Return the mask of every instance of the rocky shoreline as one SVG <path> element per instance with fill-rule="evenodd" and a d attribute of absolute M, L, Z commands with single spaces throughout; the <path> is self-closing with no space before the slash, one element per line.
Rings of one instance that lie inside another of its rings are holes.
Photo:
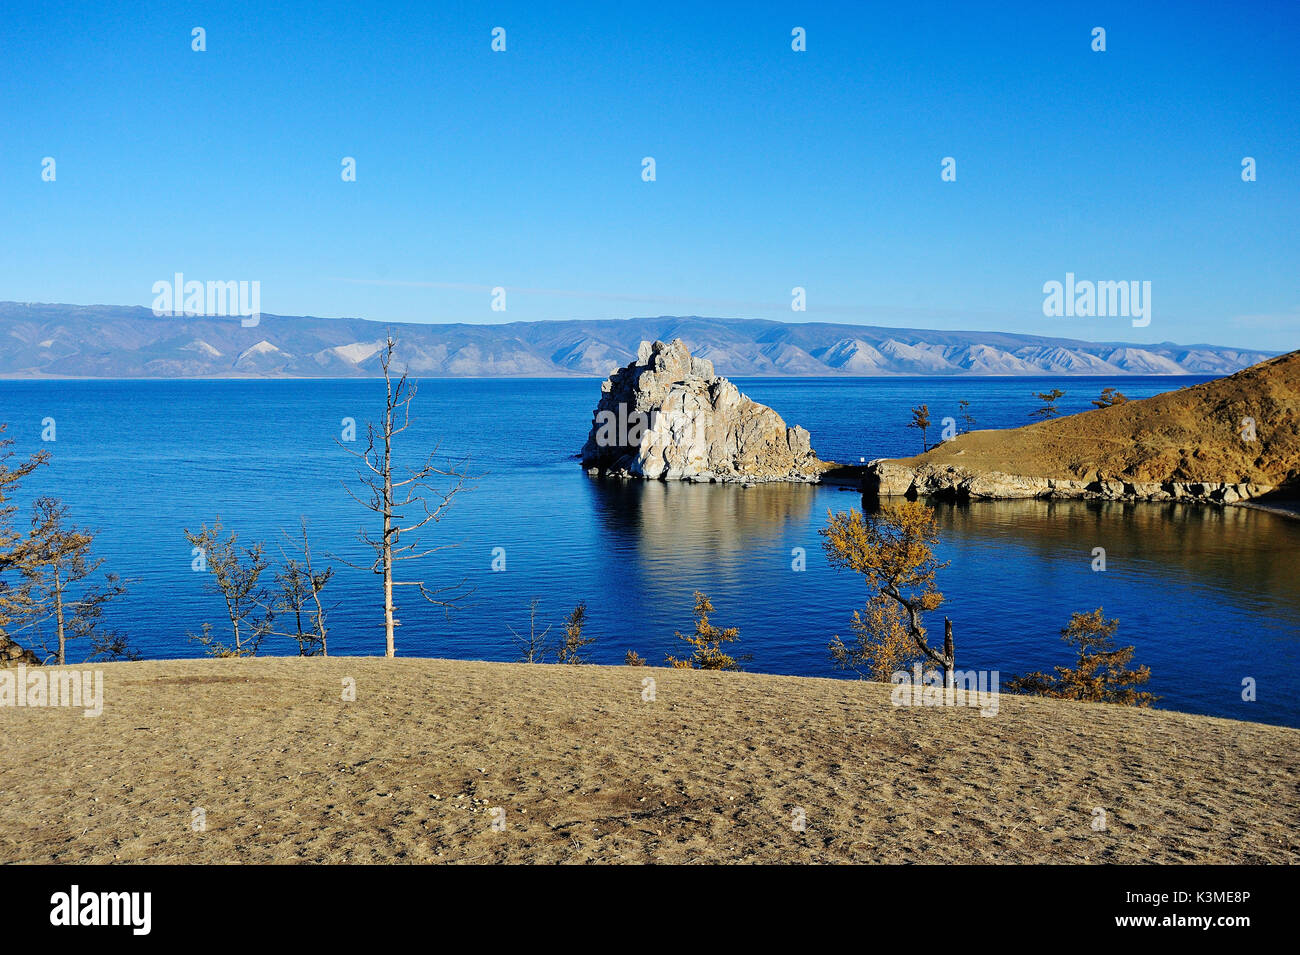
<path fill-rule="evenodd" d="M 1193 481 L 1140 482 L 1099 472 L 1082 479 L 1036 477 L 929 464 L 911 466 L 887 459 L 879 459 L 868 463 L 863 476 L 863 492 L 871 496 L 915 498 L 921 496 L 952 500 L 1085 499 L 1122 501 L 1179 502 L 1223 505 L 1244 503 L 1276 491 L 1272 486 L 1244 483 Z"/>
<path fill-rule="evenodd" d="M 15 666 L 22 664 L 32 666 L 42 665 L 40 659 L 30 650 L 23 647 L 6 635 L 0 633 L 0 668 Z"/>

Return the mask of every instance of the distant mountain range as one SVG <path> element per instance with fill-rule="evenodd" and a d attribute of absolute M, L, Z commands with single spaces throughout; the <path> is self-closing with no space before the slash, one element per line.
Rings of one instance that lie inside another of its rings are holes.
<path fill-rule="evenodd" d="M 822 323 L 789 323 L 766 320 L 688 317 L 518 322 L 496 325 L 387 323 L 367 320 L 263 315 L 256 327 L 243 328 L 238 318 L 156 317 L 149 308 L 0 302 L 0 377 L 174 378 L 179 377 L 348 377 L 377 375 L 380 343 L 390 327 L 399 335 L 398 357 L 414 375 L 433 377 L 601 377 L 634 359 L 640 340 L 683 338 L 694 354 L 712 360 L 719 374 L 730 376 L 1083 375 L 1225 375 L 1273 356 L 1271 352 L 1206 345 L 1102 343 L 1010 333 L 941 331 Z"/>

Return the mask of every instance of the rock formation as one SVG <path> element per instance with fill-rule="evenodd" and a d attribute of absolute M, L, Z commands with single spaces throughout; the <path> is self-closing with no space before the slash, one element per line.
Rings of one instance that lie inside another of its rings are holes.
<path fill-rule="evenodd" d="M 1226 504 L 1242 502 L 1272 492 L 1275 488 L 1244 482 L 1207 481 L 1173 481 L 1151 482 L 1133 481 L 1122 476 L 1108 477 L 1103 471 L 1086 479 L 1035 477 L 992 471 L 980 471 L 964 467 L 927 464 L 912 466 L 882 459 L 870 463 L 867 468 L 864 488 L 867 493 L 880 496 L 929 497 L 962 500 L 1006 500 L 1032 498 L 1091 499 L 1129 501 L 1178 501 L 1190 503 Z"/>
<path fill-rule="evenodd" d="M 24 648 L 6 635 L 0 633 L 0 668 L 13 667 L 23 663 L 29 666 L 40 666 L 40 661 L 36 654 L 29 650 Z"/>
<path fill-rule="evenodd" d="M 777 412 L 746 397 L 729 380 L 716 376 L 711 361 L 693 357 L 681 339 L 670 343 L 642 341 L 636 361 L 614 372 L 602 385 L 602 393 L 582 455 L 583 466 L 593 473 L 658 480 L 752 483 L 774 481 L 816 482 L 830 465 L 819 460 L 811 448 L 809 432 L 799 427 L 788 427 Z"/>

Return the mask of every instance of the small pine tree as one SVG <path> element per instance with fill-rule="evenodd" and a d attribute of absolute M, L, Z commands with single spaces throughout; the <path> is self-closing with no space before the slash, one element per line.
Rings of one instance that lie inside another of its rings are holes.
<path fill-rule="evenodd" d="M 262 574 L 269 567 L 263 543 L 257 543 L 239 551 L 237 534 L 231 532 L 228 537 L 223 536 L 223 526 L 219 515 L 210 529 L 205 523 L 198 532 L 183 531 L 188 543 L 202 555 L 212 579 L 211 588 L 224 599 L 234 641 L 233 647 L 216 640 L 209 624 L 202 625 L 200 634 L 190 634 L 191 638 L 203 645 L 210 656 L 255 656 L 263 640 L 271 631 L 273 612 L 268 606 L 268 593 L 261 583 Z"/>
<path fill-rule="evenodd" d="M 26 557 L 26 543 L 23 532 L 13 525 L 19 506 L 13 501 L 22 480 L 40 467 L 48 464 L 49 454 L 45 451 L 37 452 L 24 461 L 11 462 L 15 453 L 11 449 L 13 441 L 3 436 L 8 425 L 0 421 L 0 646 L 38 610 L 32 600 L 30 581 L 21 579 Z"/>
<path fill-rule="evenodd" d="M 959 400 L 959 408 L 961 412 L 961 419 L 964 425 L 961 429 L 961 433 L 968 433 L 973 430 L 976 423 L 974 416 L 969 412 L 970 404 L 969 400 Z"/>
<path fill-rule="evenodd" d="M 667 661 L 672 667 L 680 669 L 729 670 L 742 670 L 740 663 L 744 658 L 736 658 L 722 651 L 722 645 L 739 640 L 739 627 L 721 629 L 711 624 L 709 617 L 715 610 L 708 597 L 700 591 L 694 593 L 696 626 L 693 634 L 686 635 L 676 631 L 676 636 L 693 648 L 691 655 L 681 660 L 667 655 Z"/>
<path fill-rule="evenodd" d="M 895 672 L 906 669 L 922 658 L 904 621 L 899 604 L 879 594 L 867 602 L 864 612 L 855 611 L 851 625 L 854 635 L 854 640 L 846 645 L 837 634 L 828 646 L 835 665 L 877 682 L 889 683 Z"/>
<path fill-rule="evenodd" d="M 566 619 L 564 636 L 559 645 L 557 652 L 557 662 L 561 664 L 582 664 L 587 661 L 580 655 L 582 650 L 596 641 L 595 637 L 584 636 L 584 630 L 587 620 L 587 610 L 585 601 L 578 603 Z"/>
<path fill-rule="evenodd" d="M 1059 389 L 1052 389 L 1051 391 L 1034 394 L 1044 405 L 1030 412 L 1030 417 L 1046 420 L 1057 416 L 1058 412 L 1056 402 L 1066 393 Z"/>
<path fill-rule="evenodd" d="M 126 586 L 116 574 L 106 573 L 103 587 L 86 583 L 103 565 L 104 559 L 90 556 L 95 533 L 71 525 L 67 508 L 54 498 L 42 497 L 34 501 L 22 572 L 26 580 L 33 610 L 30 626 L 38 627 L 47 620 L 52 621 L 56 637 L 55 646 L 46 648 L 48 659 L 61 666 L 67 663 L 67 644 L 74 639 L 89 638 L 93 649 L 92 656 L 114 658 L 111 648 L 121 637 L 102 630 L 102 615 L 105 604 L 126 592 Z"/>
<path fill-rule="evenodd" d="M 827 558 L 832 567 L 846 568 L 862 575 L 871 593 L 866 621 L 862 621 L 856 658 L 851 647 L 846 647 L 844 661 L 869 666 L 875 656 L 887 652 L 892 655 L 902 652 L 892 628 L 894 623 L 905 630 L 918 654 L 944 670 L 944 686 L 954 685 L 955 655 L 951 622 L 945 618 L 943 651 L 931 646 L 923 620 L 925 613 L 939 609 L 945 598 L 936 588 L 936 573 L 948 566 L 933 553 L 939 541 L 935 512 L 917 500 L 882 506 L 875 513 L 865 515 L 853 510 L 828 516 L 828 525 L 819 531 Z M 860 615 L 855 614 L 855 631 L 859 630 Z M 833 658 L 836 653 L 834 642 L 831 647 Z"/>
<path fill-rule="evenodd" d="M 299 550 L 301 556 L 289 557 L 282 546 L 283 566 L 274 575 L 281 588 L 271 608 L 274 617 L 287 617 L 293 623 L 293 630 L 275 631 L 296 641 L 301 656 L 328 655 L 327 610 L 320 595 L 335 573 L 328 565 L 321 571 L 313 562 L 313 555 L 306 517 L 300 519 L 301 544 Z M 287 540 L 289 534 L 282 532 Z"/>
<path fill-rule="evenodd" d="M 923 440 L 923 453 L 928 450 L 928 442 L 926 434 L 931 422 L 928 409 L 928 404 L 923 404 L 912 409 L 912 420 L 907 426 L 921 431 Z"/>
<path fill-rule="evenodd" d="M 547 656 L 552 649 L 551 643 L 548 639 L 552 627 L 548 624 L 543 631 L 538 632 L 537 609 L 540 602 L 539 598 L 533 598 L 528 605 L 529 624 L 527 634 L 522 634 L 507 625 L 519 649 L 521 663 L 544 663 Z"/>
<path fill-rule="evenodd" d="M 1113 387 L 1107 387 L 1102 390 L 1099 399 L 1093 399 L 1091 403 L 1098 408 L 1104 408 L 1119 404 L 1126 403 L 1129 399 L 1125 395 Z"/>

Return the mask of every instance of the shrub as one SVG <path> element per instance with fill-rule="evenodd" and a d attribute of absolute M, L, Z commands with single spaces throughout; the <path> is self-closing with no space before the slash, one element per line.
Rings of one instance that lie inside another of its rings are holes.
<path fill-rule="evenodd" d="M 681 660 L 667 655 L 667 661 L 672 667 L 680 669 L 728 670 L 741 670 L 740 659 L 723 652 L 722 645 L 739 640 L 739 627 L 719 628 L 711 623 L 709 617 L 715 610 L 707 596 L 697 590 L 694 595 L 696 626 L 693 634 L 686 635 L 676 631 L 677 637 L 692 647 L 691 654 Z"/>

